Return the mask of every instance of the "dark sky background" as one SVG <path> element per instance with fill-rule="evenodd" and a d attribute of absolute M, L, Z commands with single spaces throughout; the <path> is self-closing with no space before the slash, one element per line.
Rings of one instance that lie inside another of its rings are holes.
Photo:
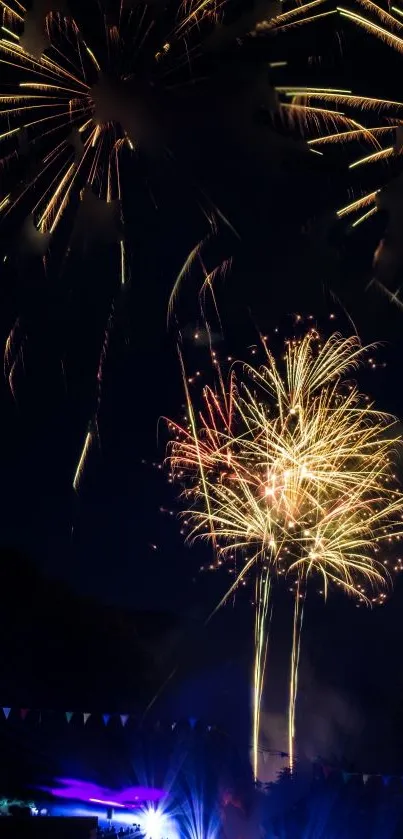
<path fill-rule="evenodd" d="M 200 318 L 197 295 L 200 277 L 196 274 L 183 284 L 172 329 L 166 327 L 167 304 L 174 280 L 190 249 L 209 231 L 199 207 L 201 192 L 232 222 L 237 237 L 222 223 L 208 256 L 211 261 L 233 256 L 232 271 L 216 286 L 227 351 L 240 355 L 256 339 L 255 324 L 268 333 L 277 326 L 288 329 L 294 312 L 312 313 L 327 330 L 329 312 L 336 312 L 341 328 L 348 329 L 347 309 L 364 340 L 383 340 L 379 355 L 389 366 L 363 378 L 363 386 L 386 408 L 401 414 L 402 314 L 373 291 L 364 291 L 371 277 L 372 254 L 386 221 L 382 218 L 351 235 L 334 225 L 333 209 L 342 203 L 347 184 L 343 159 L 321 159 L 269 128 L 265 107 L 271 102 L 266 46 L 236 57 L 229 53 L 210 79 L 190 96 L 161 104 L 162 123 L 169 136 L 172 158 L 140 152 L 134 173 L 125 173 L 129 186 L 125 200 L 125 233 L 131 265 L 131 284 L 117 301 L 104 371 L 99 419 L 100 441 L 91 451 L 78 495 L 72 490 L 72 480 L 96 396 L 96 371 L 114 289 L 117 246 L 103 234 L 113 228 L 98 206 L 85 217 L 66 262 L 56 248 L 46 275 L 37 255 L 9 245 L 10 230 L 3 232 L 3 248 L 12 255 L 2 269 L 0 324 L 4 341 L 16 317 L 20 316 L 24 363 L 18 366 L 15 401 L 5 380 L 0 385 L 1 424 L 0 451 L 1 496 L 0 545 L 18 549 L 35 563 L 45 577 L 65 580 L 75 592 L 131 612 L 162 611 L 175 615 L 163 641 L 172 644 L 179 672 L 158 700 L 165 714 L 213 717 L 244 737 L 248 727 L 248 687 L 253 617 L 245 596 L 203 627 L 227 580 L 198 572 L 209 551 L 184 548 L 176 519 L 159 508 L 174 509 L 174 496 L 155 464 L 163 459 L 163 428 L 158 445 L 158 421 L 161 416 L 180 417 L 183 398 L 176 349 L 177 325 L 184 330 L 184 350 L 189 369 L 202 369 L 207 356 L 190 337 Z M 399 582 L 388 605 L 369 612 L 335 595 L 327 605 L 310 600 L 304 633 L 299 711 L 302 747 L 309 753 L 354 761 L 364 771 L 398 771 L 403 736 L 402 699 L 403 586 Z M 269 58 L 291 58 L 285 76 L 300 83 L 321 73 L 342 88 L 348 76 L 373 96 L 383 80 L 371 73 L 368 44 L 357 57 L 358 39 L 324 25 L 274 42 Z M 284 748 L 284 715 L 291 603 L 286 592 L 278 595 L 278 620 L 267 682 L 265 728 L 268 746 Z M 306 62 L 318 42 L 321 60 Z M 378 47 L 379 61 L 391 59 L 382 47 Z M 386 94 L 393 99 L 393 77 Z"/>

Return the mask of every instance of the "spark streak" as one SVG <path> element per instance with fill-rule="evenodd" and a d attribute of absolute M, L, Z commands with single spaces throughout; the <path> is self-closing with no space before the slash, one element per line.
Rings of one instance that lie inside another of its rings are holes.
<path fill-rule="evenodd" d="M 340 218 L 350 213 L 360 209 L 376 200 L 376 196 L 377 196 L 380 190 L 378 189 L 363 196 L 362 196 L 344 207 L 337 211 L 337 216 Z"/>
<path fill-rule="evenodd" d="M 18 128 L 7 130 L 9 131 L 2 133 L 4 134 L 0 134 L 0 140 L 6 139 L 7 138 L 20 131 L 20 130 L 19 126 Z"/>
<path fill-rule="evenodd" d="M 377 213 L 379 207 L 375 206 L 368 211 L 353 222 L 352 227 L 355 228 L 372 216 Z"/>
<path fill-rule="evenodd" d="M 11 30 L 10 30 L 5 26 L 4 25 L 1 27 L 3 31 L 4 31 L 9 35 L 14 38 L 14 39 L 19 40 L 19 36 Z"/>
<path fill-rule="evenodd" d="M 389 134 L 398 126 L 391 125 L 387 126 L 375 127 L 370 129 L 364 128 L 355 128 L 347 131 L 321 136 L 308 141 L 308 145 L 315 145 L 331 143 L 346 142 L 362 139 L 365 139 L 377 144 L 376 136 L 380 135 Z"/>
<path fill-rule="evenodd" d="M 23 16 L 18 13 L 2 0 L 0 0 L 0 5 L 10 14 L 18 20 L 22 22 L 24 21 L 24 20 Z"/>
<path fill-rule="evenodd" d="M 86 45 L 85 46 L 87 51 L 96 67 L 99 73 L 101 70 L 101 68 L 92 50 Z"/>
<path fill-rule="evenodd" d="M 390 32 L 386 29 L 372 22 L 366 18 L 360 15 L 342 7 L 337 8 L 342 17 L 348 18 L 364 28 L 369 33 L 374 34 L 382 40 L 389 46 L 403 53 L 403 39 Z"/>
<path fill-rule="evenodd" d="M 385 26 L 389 26 L 399 32 L 403 33 L 403 24 L 395 18 L 388 12 L 381 8 L 381 7 L 371 0 L 359 0 L 360 5 L 362 5 L 368 12 L 376 15 L 381 21 Z M 399 11 L 396 9 L 392 6 L 392 10 Z"/>
<path fill-rule="evenodd" d="M 365 164 L 372 162 L 377 162 L 390 156 L 394 154 L 395 150 L 394 145 L 389 147 L 385 148 L 357 160 L 350 164 L 349 168 L 352 169 Z"/>
<path fill-rule="evenodd" d="M 362 108 L 403 108 L 403 103 L 393 100 L 382 99 L 375 97 L 369 97 L 357 95 L 353 95 L 350 91 L 314 88 L 294 88 L 290 89 L 279 87 L 277 89 L 280 93 L 284 92 L 287 97 L 300 97 L 310 99 L 316 99 L 333 102 L 337 105 L 352 105 Z"/>
<path fill-rule="evenodd" d="M 125 247 L 124 242 L 122 239 L 120 242 L 121 265 L 121 285 L 124 286 L 126 282 L 125 261 Z"/>
<path fill-rule="evenodd" d="M 9 194 L 6 196 L 1 200 L 0 201 L 0 213 L 10 202 L 10 194 Z"/>
<path fill-rule="evenodd" d="M 89 430 L 86 435 L 84 443 L 74 477 L 73 482 L 73 489 L 77 492 L 82 474 L 87 456 L 92 442 L 92 434 Z"/>

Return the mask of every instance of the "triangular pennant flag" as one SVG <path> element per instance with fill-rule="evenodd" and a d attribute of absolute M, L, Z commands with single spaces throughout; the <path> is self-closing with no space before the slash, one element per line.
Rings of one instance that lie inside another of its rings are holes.
<path fill-rule="evenodd" d="M 102 716 L 105 726 L 107 725 L 110 719 L 111 715 L 109 714 L 103 714 Z"/>
<path fill-rule="evenodd" d="M 370 777 L 370 775 L 368 774 L 363 774 L 362 778 L 364 785 L 367 783 Z"/>
<path fill-rule="evenodd" d="M 208 732 L 212 732 L 211 731 L 213 727 L 212 725 L 208 725 L 207 728 Z"/>
<path fill-rule="evenodd" d="M 122 727 L 125 727 L 127 723 L 129 718 L 129 714 L 121 714 L 120 717 Z"/>
<path fill-rule="evenodd" d="M 192 729 L 193 730 L 197 722 L 197 719 L 195 718 L 189 718 L 189 722 L 190 726 Z"/>
<path fill-rule="evenodd" d="M 391 780 L 391 776 L 389 775 L 383 775 L 382 777 L 383 783 L 386 787 L 389 784 Z"/>
<path fill-rule="evenodd" d="M 7 707 L 3 707 L 2 709 L 6 720 L 7 720 L 10 714 L 11 710 L 11 708 Z"/>
<path fill-rule="evenodd" d="M 20 716 L 23 721 L 25 720 L 28 713 L 29 709 L 20 709 Z"/>
<path fill-rule="evenodd" d="M 73 716 L 73 712 L 69 711 L 66 711 L 65 714 L 67 722 L 67 723 L 71 723 L 70 722 Z"/>
<path fill-rule="evenodd" d="M 177 724 L 177 722 L 173 722 L 171 725 L 171 729 L 174 730 Z"/>
<path fill-rule="evenodd" d="M 83 714 L 83 719 L 84 725 L 86 724 L 91 715 L 91 713 L 85 712 Z"/>

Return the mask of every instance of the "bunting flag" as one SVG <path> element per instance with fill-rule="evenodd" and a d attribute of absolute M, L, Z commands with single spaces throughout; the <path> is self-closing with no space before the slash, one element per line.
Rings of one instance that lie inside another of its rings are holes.
<path fill-rule="evenodd" d="M 25 720 L 29 711 L 29 709 L 23 708 L 25 709 L 20 709 L 20 716 L 23 721 Z"/>
<path fill-rule="evenodd" d="M 7 720 L 11 711 L 11 708 L 7 707 L 4 707 L 2 708 L 5 719 Z"/>
<path fill-rule="evenodd" d="M 120 717 L 122 727 L 125 727 L 127 723 L 129 718 L 129 714 L 121 714 Z"/>
<path fill-rule="evenodd" d="M 91 713 L 87 712 L 83 712 L 83 722 L 85 726 L 88 720 L 91 716 Z"/>
<path fill-rule="evenodd" d="M 178 723 L 174 722 L 171 725 L 171 729 L 174 730 L 177 724 Z"/>
<path fill-rule="evenodd" d="M 382 777 L 383 783 L 386 787 L 389 784 L 392 778 L 392 776 L 388 775 L 383 775 Z"/>
<path fill-rule="evenodd" d="M 103 721 L 105 725 L 106 727 L 110 719 L 111 715 L 106 713 L 102 715 L 102 716 Z"/>
<path fill-rule="evenodd" d="M 67 723 L 71 723 L 70 722 L 73 716 L 73 712 L 69 711 L 66 711 L 65 714 L 67 722 Z"/>
<path fill-rule="evenodd" d="M 192 730 L 194 729 L 197 722 L 197 719 L 195 718 L 189 718 L 189 723 Z"/>
<path fill-rule="evenodd" d="M 365 786 L 370 777 L 368 774 L 363 774 L 362 779 Z"/>

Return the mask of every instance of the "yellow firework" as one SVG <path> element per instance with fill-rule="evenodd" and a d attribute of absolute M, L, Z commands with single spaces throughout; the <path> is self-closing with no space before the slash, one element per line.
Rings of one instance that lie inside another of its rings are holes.
<path fill-rule="evenodd" d="M 394 417 L 378 412 L 347 377 L 363 362 L 365 351 L 357 337 L 344 338 L 335 333 L 323 344 L 316 330 L 309 331 L 303 339 L 286 342 L 284 356 L 278 361 L 264 343 L 265 363 L 260 367 L 234 365 L 226 381 L 213 357 L 218 386 L 204 388 L 200 407 L 193 404 L 185 375 L 188 418 L 187 427 L 168 423 L 173 436 L 168 449 L 168 462 L 173 478 L 183 484 L 182 499 L 189 540 L 206 539 L 213 544 L 216 564 L 228 564 L 236 553 L 240 558 L 234 580 L 222 602 L 252 574 L 256 585 L 253 748 L 254 775 L 257 771 L 260 708 L 267 650 L 269 608 L 273 579 L 279 574 L 293 579 L 295 602 L 290 687 L 289 726 L 290 763 L 292 767 L 294 748 L 294 722 L 301 626 L 308 581 L 315 576 L 320 577 L 325 597 L 332 582 L 361 601 L 370 602 L 384 597 L 389 577 L 387 552 L 393 550 L 391 542 L 402 533 L 403 496 L 393 473 L 393 455 L 400 440 Z"/>

